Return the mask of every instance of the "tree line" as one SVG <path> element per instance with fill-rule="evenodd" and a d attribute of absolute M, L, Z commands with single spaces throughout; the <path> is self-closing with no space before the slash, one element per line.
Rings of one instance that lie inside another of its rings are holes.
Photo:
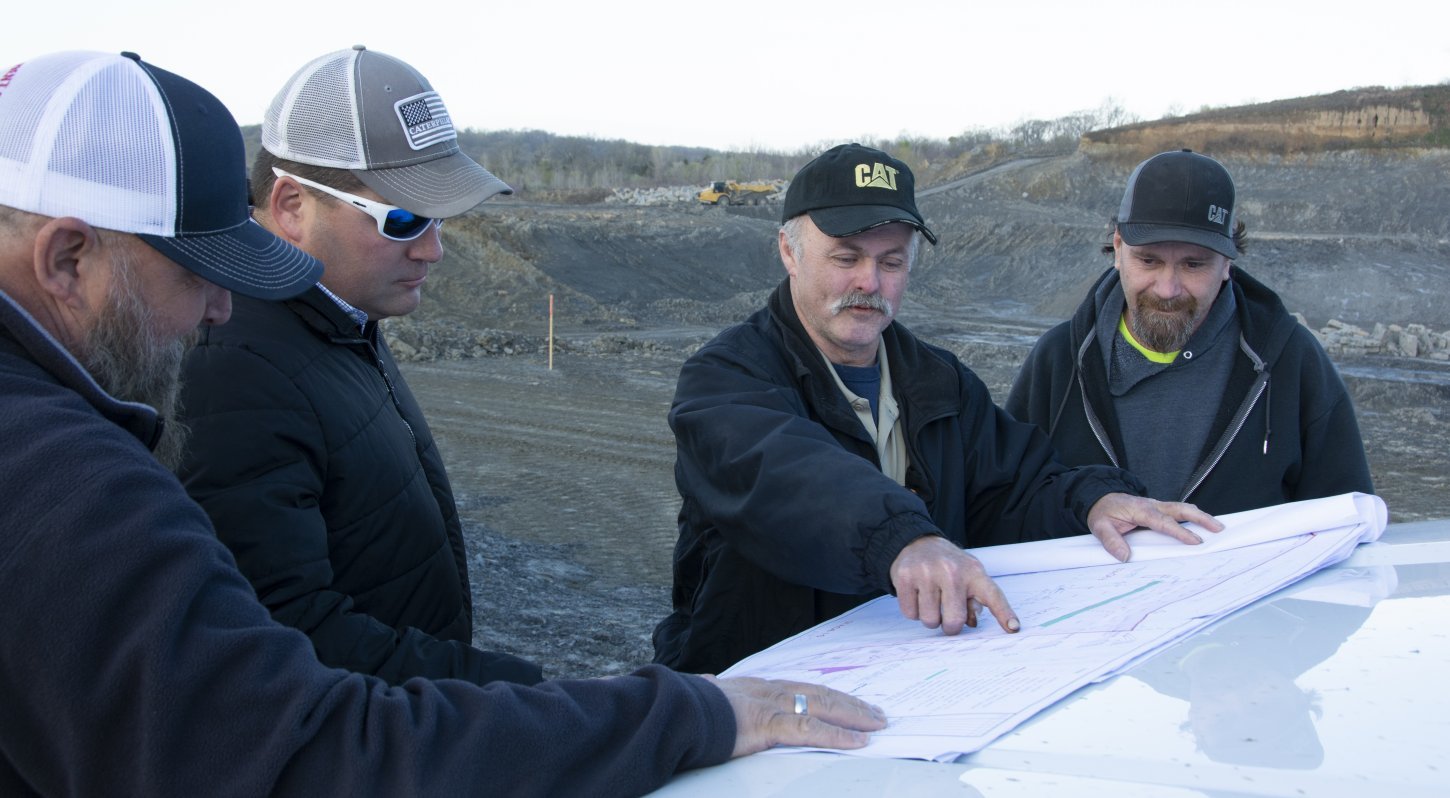
<path fill-rule="evenodd" d="M 823 143 L 786 152 L 763 149 L 724 151 L 701 147 L 647 145 L 624 140 L 557 135 L 540 130 L 483 131 L 470 128 L 459 132 L 460 149 L 511 185 L 520 196 L 686 185 L 704 186 L 717 179 L 746 181 L 788 179 L 805 163 L 836 142 Z M 1138 120 L 1110 99 L 1097 108 L 1049 120 L 1028 119 L 1005 129 L 975 128 L 945 139 L 909 136 L 863 140 L 859 142 L 886 151 L 911 166 L 922 186 L 948 179 L 990 161 L 1013 156 L 1071 152 L 1085 132 L 1129 124 Z M 260 147 L 260 124 L 242 127 L 249 160 Z"/>
<path fill-rule="evenodd" d="M 469 128 L 458 133 L 461 149 L 524 195 L 532 192 L 693 185 L 703 186 L 715 180 L 754 180 L 787 179 L 809 160 L 835 142 L 783 152 L 764 149 L 724 151 L 701 147 L 648 145 L 628 141 L 557 135 L 539 130 L 482 131 Z M 1027 120 L 1005 129 L 973 129 L 947 139 L 908 136 L 860 141 L 889 153 L 910 165 L 923 186 L 952 176 L 951 171 L 983 157 L 1071 152 L 1085 132 L 1137 122 L 1135 118 L 1110 99 L 1098 108 L 1048 120 Z"/>

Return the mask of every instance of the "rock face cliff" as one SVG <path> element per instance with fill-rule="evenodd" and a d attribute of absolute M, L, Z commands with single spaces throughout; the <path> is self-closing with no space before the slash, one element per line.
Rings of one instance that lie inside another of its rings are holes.
<path fill-rule="evenodd" d="M 1239 218 L 1247 224 L 1250 245 L 1237 264 L 1278 290 L 1291 310 L 1299 311 L 1316 327 L 1333 318 L 1360 325 L 1420 322 L 1440 330 L 1450 325 L 1450 311 L 1439 298 L 1450 277 L 1450 150 L 1386 151 L 1356 150 L 1308 155 L 1219 156 L 1237 180 Z M 1017 169 L 984 172 L 973 182 L 928 198 L 922 203 L 936 228 L 948 231 L 925 263 L 918 284 L 927 283 L 958 301 L 1019 302 L 1024 313 L 1059 318 L 1069 314 L 1094 278 L 1111 263 L 1099 252 L 1133 163 L 1080 154 L 1039 161 Z"/>
<path fill-rule="evenodd" d="M 1445 144 L 1447 107 L 1450 103 L 1450 86 L 1430 86 L 1396 90 L 1367 89 L 1212 111 L 1089 133 L 1083 137 L 1082 152 L 1096 156 L 1138 160 L 1155 152 L 1179 146 L 1218 154 L 1291 153 Z"/>

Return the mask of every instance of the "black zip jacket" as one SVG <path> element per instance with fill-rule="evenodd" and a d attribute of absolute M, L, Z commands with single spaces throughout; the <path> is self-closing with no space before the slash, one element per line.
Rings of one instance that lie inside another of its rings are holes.
<path fill-rule="evenodd" d="M 673 611 L 655 629 L 656 661 L 689 672 L 718 672 L 742 658 L 891 590 L 889 567 L 904 547 L 923 535 L 942 535 L 961 546 L 972 547 L 1086 533 L 1085 518 L 1092 505 L 1109 492 L 1143 493 L 1141 485 L 1128 473 L 1112 468 L 1068 469 L 1059 463 L 1045 437 L 1033 427 L 1015 421 L 992 403 L 985 385 L 950 353 L 923 343 L 896 322 L 883 335 L 906 436 L 909 464 L 906 488 L 882 474 L 871 438 L 830 376 L 829 367 L 797 319 L 786 280 L 764 308 L 718 336 L 683 364 L 669 420 L 677 442 L 676 483 L 682 498 L 674 563 Z"/>
<path fill-rule="evenodd" d="M 379 676 L 396 685 L 413 676 L 465 679 L 479 684 L 498 679 L 533 684 L 541 679 L 540 668 L 524 659 L 473 649 L 471 598 L 465 549 L 451 487 L 425 419 L 373 323 L 363 330 L 318 288 L 286 302 L 265 302 L 236 295 L 230 323 L 210 329 L 185 361 L 182 402 L 193 437 L 180 477 L 204 510 L 277 621 L 306 632 L 325 664 Z"/>
<path fill-rule="evenodd" d="M 1373 493 L 1373 486 L 1353 406 L 1340 375 L 1312 334 L 1289 314 L 1276 294 L 1235 265 L 1226 289 L 1234 292 L 1240 329 L 1239 352 L 1209 436 L 1201 451 L 1184 454 L 1195 458 L 1196 466 L 1181 495 L 1154 498 L 1191 502 L 1214 515 L 1351 492 Z M 1048 433 L 1063 460 L 1071 464 L 1120 464 L 1123 447 L 1118 418 L 1107 387 L 1107 371 L 1095 339 L 1100 291 L 1120 289 L 1116 270 L 1108 268 L 1071 319 L 1044 333 L 1025 362 L 1005 404 L 1015 417 L 1035 424 Z"/>

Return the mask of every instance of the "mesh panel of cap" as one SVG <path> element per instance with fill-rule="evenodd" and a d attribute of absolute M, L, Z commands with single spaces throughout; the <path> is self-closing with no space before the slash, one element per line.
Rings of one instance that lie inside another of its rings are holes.
<path fill-rule="evenodd" d="M 34 135 L 46 106 L 39 102 L 6 103 L 6 113 L 0 117 L 0 158 L 12 160 L 18 163 L 28 162 L 34 139 Z M 42 63 L 34 66 L 24 65 L 26 69 L 38 70 L 41 74 L 28 76 L 29 83 L 25 90 L 41 96 L 48 96 L 54 93 L 65 80 L 68 62 L 51 65 Z"/>
<path fill-rule="evenodd" d="M 352 67 L 356 51 L 343 51 L 318 58 L 298 72 L 274 99 L 266 114 L 264 147 L 280 157 L 315 165 L 342 168 L 364 168 L 358 129 Z"/>
<path fill-rule="evenodd" d="M 129 79 L 122 81 L 112 79 L 88 83 L 71 105 L 51 159 L 50 171 L 76 177 L 83 181 L 125 188 L 149 197 L 166 197 L 167 170 L 159 167 L 168 163 L 170 134 L 163 135 L 154 102 L 155 90 L 138 80 L 134 69 L 122 64 L 107 69 L 126 74 Z M 107 157 L 97 157 L 90 142 L 96 124 L 86 118 L 114 120 L 116 129 L 129 131 L 129 136 L 112 136 L 106 145 Z M 118 92 L 113 86 L 120 84 Z"/>
<path fill-rule="evenodd" d="M 4 119 L 0 121 L 0 154 L 17 162 L 0 166 L 0 203 L 49 216 L 78 216 L 97 226 L 126 232 L 164 234 L 174 227 L 175 200 L 166 187 L 175 184 L 168 116 L 148 87 L 146 76 L 129 63 L 97 59 L 94 54 L 78 53 L 71 57 L 42 59 L 21 66 L 23 78 L 7 88 Z"/>

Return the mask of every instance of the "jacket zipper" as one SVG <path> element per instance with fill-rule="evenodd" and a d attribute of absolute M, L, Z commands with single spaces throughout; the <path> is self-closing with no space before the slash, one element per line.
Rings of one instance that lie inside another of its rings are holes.
<path fill-rule="evenodd" d="M 418 441 L 415 431 L 408 421 L 398 400 L 393 382 L 389 376 L 379 353 L 378 347 L 365 335 L 348 338 L 336 339 L 339 343 L 350 344 L 361 343 L 367 350 L 388 392 L 389 398 L 399 419 L 409 434 L 415 452 L 418 452 Z M 374 335 L 381 335 L 380 331 L 375 330 Z"/>
<path fill-rule="evenodd" d="M 1102 424 L 1090 405 L 1086 391 L 1082 386 L 1080 375 L 1082 371 L 1082 360 L 1086 351 L 1091 345 L 1093 340 L 1092 336 L 1086 336 L 1077 353 L 1077 365 L 1073 377 L 1078 383 L 1083 405 L 1085 416 L 1094 435 L 1113 466 L 1121 468 L 1118 459 L 1109 442 Z M 1071 380 L 1067 388 L 1068 393 L 1072 390 Z"/>
<path fill-rule="evenodd" d="M 1237 437 L 1260 398 L 1268 390 L 1269 376 L 1265 363 L 1252 349 L 1241 333 L 1240 340 L 1240 349 L 1251 359 L 1258 377 L 1219 443 L 1209 457 L 1189 481 L 1189 486 L 1179 501 L 1185 501 L 1193 494 L 1219 462 L 1229 447 Z M 1266 455 L 1270 432 L 1267 419 L 1268 410 L 1266 407 L 1266 424 L 1263 451 Z"/>

